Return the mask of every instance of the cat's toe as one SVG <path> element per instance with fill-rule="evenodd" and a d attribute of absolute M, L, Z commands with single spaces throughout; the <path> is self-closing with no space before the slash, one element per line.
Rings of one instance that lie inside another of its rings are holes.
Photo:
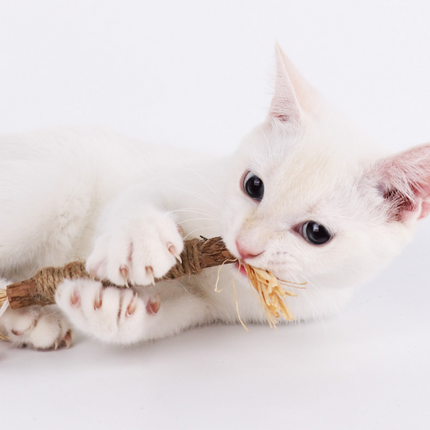
<path fill-rule="evenodd" d="M 64 348 L 69 349 L 72 344 L 72 330 L 68 330 L 64 336 L 60 341 L 59 346 L 60 348 Z"/>
<path fill-rule="evenodd" d="M 100 236 L 97 240 L 93 251 L 87 260 L 86 267 L 87 271 L 98 279 L 109 279 L 113 284 L 121 286 L 138 285 L 144 286 L 153 284 L 156 278 L 161 278 L 181 259 L 180 254 L 183 249 L 183 240 L 175 222 L 168 217 L 162 217 L 153 220 L 139 219 L 131 221 L 127 228 L 120 228 Z"/>
<path fill-rule="evenodd" d="M 148 306 L 149 300 L 143 300 L 134 290 L 111 287 L 103 287 L 102 282 L 87 280 L 67 280 L 61 284 L 57 290 L 56 299 L 58 305 L 68 317 L 74 325 L 86 334 L 107 342 L 124 344 L 133 343 L 139 340 L 145 327 L 145 318 L 159 308 L 156 298 L 151 301 L 155 303 Z"/>
<path fill-rule="evenodd" d="M 175 246 L 170 242 L 163 241 L 158 237 L 150 237 L 144 242 L 135 244 L 131 260 L 132 270 L 129 274 L 129 279 L 132 284 L 139 285 L 153 285 L 156 278 L 161 278 L 173 267 L 180 258 L 180 253 L 183 248 L 182 242 Z"/>
<path fill-rule="evenodd" d="M 47 306 L 43 308 L 35 307 L 27 309 L 17 310 L 9 310 L 5 316 L 4 324 L 10 340 L 15 346 L 24 347 L 29 347 L 39 350 L 45 350 L 56 349 L 64 347 L 70 347 L 72 340 L 72 332 L 70 324 L 62 313 L 54 306 Z"/>
<path fill-rule="evenodd" d="M 96 242 L 95 246 L 92 252 L 87 259 L 86 264 L 86 270 L 92 277 L 103 280 L 108 278 L 107 271 L 107 255 L 106 251 L 109 244 L 109 236 L 105 234 L 99 237 Z"/>

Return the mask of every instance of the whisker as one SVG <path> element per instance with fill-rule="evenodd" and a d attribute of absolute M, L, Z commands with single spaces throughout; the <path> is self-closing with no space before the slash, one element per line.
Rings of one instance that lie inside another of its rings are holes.
<path fill-rule="evenodd" d="M 179 187 L 176 185 L 171 185 L 171 187 L 181 191 L 186 192 L 195 197 L 200 199 L 201 200 L 214 207 L 218 210 L 220 210 L 219 206 L 218 206 L 211 201 L 205 198 L 199 194 L 189 189 Z"/>
<path fill-rule="evenodd" d="M 175 280 L 176 282 L 180 284 L 185 291 L 190 295 L 192 295 L 184 285 L 179 280 Z"/>
<path fill-rule="evenodd" d="M 193 218 L 185 220 L 178 222 L 179 225 L 188 222 L 200 220 L 213 221 L 219 221 L 218 219 L 214 218 Z"/>
<path fill-rule="evenodd" d="M 226 202 L 214 189 L 209 182 L 198 173 L 195 169 L 190 166 L 189 166 L 193 173 L 197 175 L 202 181 L 221 201 L 222 202 L 226 203 Z"/>
<path fill-rule="evenodd" d="M 180 209 L 177 209 L 169 211 L 169 213 L 184 212 L 189 212 L 201 215 L 213 216 L 213 213 L 207 212 L 204 211 L 197 208 L 184 208 Z"/>
<path fill-rule="evenodd" d="M 313 303 L 309 296 L 307 292 L 302 292 L 303 294 L 303 296 L 307 301 L 313 308 L 316 316 L 322 324 L 321 324 L 323 328 L 324 334 L 324 338 L 326 341 L 327 337 L 327 329 L 324 318 L 322 318 L 321 314 Z M 311 283 L 316 290 L 324 295 L 321 290 L 318 289 L 315 285 Z"/>
<path fill-rule="evenodd" d="M 308 279 L 307 280 L 310 286 L 311 286 L 320 294 L 326 299 L 329 300 L 330 298 L 324 290 L 320 284 L 318 288 L 318 286 L 315 284 L 319 283 L 314 277 L 308 274 L 306 276 L 302 276 L 306 279 L 306 277 L 310 277 L 314 279 L 313 281 Z"/>

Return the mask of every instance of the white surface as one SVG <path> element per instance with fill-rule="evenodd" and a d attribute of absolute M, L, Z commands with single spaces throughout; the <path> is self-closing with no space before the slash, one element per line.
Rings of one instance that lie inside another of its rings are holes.
<path fill-rule="evenodd" d="M 185 1 L 133 2 L 129 1 L 19 2 L 3 0 L 0 6 L 0 133 L 69 124 L 98 124 L 136 136 L 217 152 L 229 152 L 249 129 L 264 117 L 269 99 L 274 40 L 279 43 L 310 81 L 356 122 L 396 150 L 430 140 L 430 4 L 425 1 L 356 2 L 324 1 L 199 2 Z M 2 429 L 144 429 L 266 429 L 270 428 L 313 429 L 429 429 L 430 421 L 429 331 L 430 327 L 428 266 L 430 222 L 424 221 L 414 242 L 380 277 L 357 293 L 352 304 L 338 317 L 323 323 L 287 326 L 275 332 L 266 327 L 252 327 L 248 334 L 240 327 L 215 326 L 192 330 L 177 337 L 126 349 L 116 349 L 82 339 L 70 350 L 44 353 L 12 349 L 5 343 L 0 344 Z"/>

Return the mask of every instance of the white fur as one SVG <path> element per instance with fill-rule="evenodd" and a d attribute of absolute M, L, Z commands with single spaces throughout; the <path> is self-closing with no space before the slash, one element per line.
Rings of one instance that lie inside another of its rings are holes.
<path fill-rule="evenodd" d="M 218 293 L 214 291 L 218 268 L 210 269 L 198 276 L 151 286 L 152 276 L 161 277 L 175 264 L 175 257 L 184 247 L 176 224 L 182 227 L 185 238 L 222 236 L 230 251 L 239 257 L 236 240 L 248 249 L 265 251 L 247 262 L 270 270 L 281 279 L 308 284 L 287 302 L 298 321 L 320 318 L 336 313 L 349 299 L 355 287 L 386 265 L 410 238 L 419 215 L 426 215 L 422 202 L 428 202 L 428 191 L 408 196 L 417 201 L 412 212 L 384 195 L 400 181 L 410 194 L 417 188 L 407 186 L 410 171 L 415 175 L 412 181 L 421 190 L 428 190 L 428 175 L 413 168 L 414 158 L 403 164 L 381 157 L 374 142 L 351 125 L 324 101 L 304 80 L 277 47 L 277 82 L 270 112 L 266 121 L 250 133 L 236 152 L 229 157 L 215 158 L 164 147 L 147 145 L 115 134 L 94 130 L 62 130 L 7 136 L 0 138 L 0 275 L 13 281 L 29 277 L 40 267 L 64 264 L 76 258 L 86 259 L 88 270 L 119 285 L 134 284 L 143 286 L 132 289 L 103 288 L 98 281 L 66 281 L 57 292 L 57 304 L 74 326 L 90 335 L 107 342 L 125 344 L 172 335 L 188 327 L 220 321 L 231 323 L 238 321 L 232 283 L 236 270 L 235 266 L 225 266 L 221 271 Z M 69 329 L 66 319 L 56 312 L 32 308 L 21 312 L 8 310 L 2 319 L 0 328 L 8 334 L 15 332 L 18 344 L 28 343 L 39 349 L 60 345 Z M 246 322 L 265 322 L 247 278 L 239 273 L 235 280 L 241 318 Z M 305 241 L 297 227 L 311 219 L 330 228 L 335 237 L 326 245 L 314 246 Z M 241 190 L 241 177 L 250 170 L 264 180 L 265 198 L 258 204 Z M 148 312 L 148 306 L 156 301 L 161 296 L 161 309 L 156 313 Z M 430 151 L 424 147 L 419 156 L 430 160 Z M 391 217 L 394 206 L 404 216 Z"/>
<path fill-rule="evenodd" d="M 72 341 L 72 332 L 70 324 L 64 314 L 62 314 L 56 306 L 47 306 L 43 308 L 33 307 L 26 309 L 14 310 L 7 309 L 0 320 L 0 332 L 8 335 L 12 343 L 17 346 L 26 346 L 28 345 L 41 350 L 50 349 L 56 349 L 60 347 L 69 347 Z M 0 279 L 0 288 L 5 289 L 10 282 L 4 279 Z"/>

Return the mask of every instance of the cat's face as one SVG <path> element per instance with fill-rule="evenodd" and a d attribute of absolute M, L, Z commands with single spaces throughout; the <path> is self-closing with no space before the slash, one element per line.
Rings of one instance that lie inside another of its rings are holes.
<path fill-rule="evenodd" d="M 371 276 L 397 254 L 410 237 L 417 218 L 427 215 L 429 194 L 425 184 L 430 182 L 430 146 L 425 146 L 388 159 L 381 159 L 374 152 L 374 143 L 353 127 L 324 102 L 322 98 L 306 83 L 278 49 L 277 79 L 275 94 L 267 121 L 247 136 L 236 154 L 229 185 L 227 204 L 223 213 L 223 237 L 231 252 L 251 265 L 270 270 L 280 279 L 308 283 L 307 289 L 349 289 Z"/>

